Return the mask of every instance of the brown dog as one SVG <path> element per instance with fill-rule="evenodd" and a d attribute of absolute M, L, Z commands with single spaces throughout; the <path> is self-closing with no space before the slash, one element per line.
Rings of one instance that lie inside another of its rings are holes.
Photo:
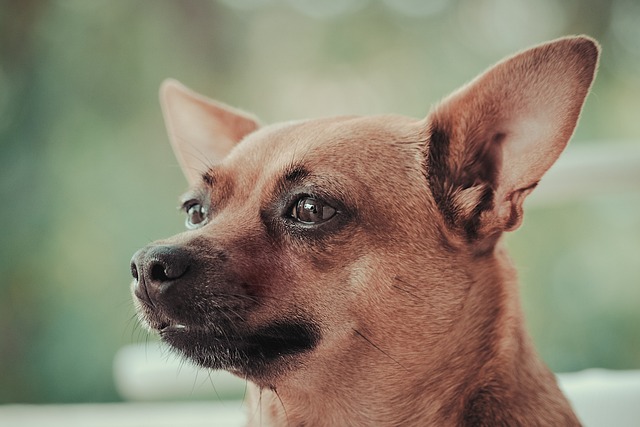
<path fill-rule="evenodd" d="M 499 63 L 442 102 L 424 121 L 396 116 L 329 118 L 262 126 L 252 116 L 197 95 L 174 81 L 165 82 L 160 92 L 172 146 L 192 188 L 183 198 L 189 231 L 139 250 L 132 260 L 133 290 L 142 320 L 175 350 L 207 369 L 225 369 L 253 383 L 249 421 L 259 425 L 356 426 L 563 426 L 580 424 L 552 375 L 536 354 L 523 325 L 514 271 L 501 243 L 502 234 L 521 225 L 524 200 L 567 145 L 594 76 L 600 50 L 594 41 L 585 37 L 568 37 L 535 47 Z"/>

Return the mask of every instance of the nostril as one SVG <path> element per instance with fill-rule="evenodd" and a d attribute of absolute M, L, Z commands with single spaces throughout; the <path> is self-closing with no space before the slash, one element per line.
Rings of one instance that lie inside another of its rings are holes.
<path fill-rule="evenodd" d="M 144 255 L 144 250 L 140 249 L 134 253 L 130 261 L 130 269 L 132 277 L 137 281 L 144 279 L 139 275 L 144 273 L 144 271 L 138 269 L 143 267 L 142 263 Z"/>
<path fill-rule="evenodd" d="M 179 256 L 179 254 L 175 253 L 171 256 L 167 256 L 167 254 L 156 254 L 155 259 L 151 260 L 146 271 L 148 272 L 150 280 L 161 283 L 178 279 L 186 273 L 188 269 L 188 260 L 184 257 Z"/>
<path fill-rule="evenodd" d="M 138 279 L 138 270 L 136 265 L 135 262 L 132 261 L 130 266 L 131 270 L 132 277 L 137 281 Z"/>
<path fill-rule="evenodd" d="M 159 282 L 164 282 L 170 280 L 170 277 L 167 276 L 166 266 L 158 262 L 156 262 L 151 266 L 150 271 L 150 276 L 151 280 Z"/>

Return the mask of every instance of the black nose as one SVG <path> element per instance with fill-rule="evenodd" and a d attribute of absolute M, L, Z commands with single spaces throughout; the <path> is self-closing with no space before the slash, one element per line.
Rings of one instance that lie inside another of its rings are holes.
<path fill-rule="evenodd" d="M 136 281 L 134 293 L 137 297 L 151 304 L 163 293 L 188 271 L 191 260 L 189 253 L 180 247 L 176 246 L 150 246 L 137 251 L 133 256 L 131 262 L 131 272 L 133 277 Z"/>

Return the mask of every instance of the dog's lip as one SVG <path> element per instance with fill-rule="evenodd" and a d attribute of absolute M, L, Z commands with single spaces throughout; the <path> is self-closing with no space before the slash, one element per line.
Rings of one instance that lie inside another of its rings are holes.
<path fill-rule="evenodd" d="M 230 342 L 231 338 L 235 337 L 239 340 L 242 340 L 243 335 L 235 333 L 235 334 L 230 331 L 225 333 L 223 330 L 205 328 L 195 325 L 187 325 L 182 323 L 164 322 L 159 325 L 155 328 L 162 338 L 183 336 L 184 337 L 188 336 L 192 337 L 196 336 L 201 337 L 206 337 L 209 339 L 223 339 L 228 342 Z"/>

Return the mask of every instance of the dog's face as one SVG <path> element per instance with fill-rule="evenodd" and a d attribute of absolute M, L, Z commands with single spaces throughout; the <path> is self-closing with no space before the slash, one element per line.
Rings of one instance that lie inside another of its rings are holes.
<path fill-rule="evenodd" d="M 204 366 L 229 370 L 257 381 L 264 381 L 288 368 L 296 367 L 327 342 L 331 352 L 348 349 L 350 340 L 362 341 L 358 335 L 375 327 L 368 322 L 394 306 L 380 309 L 379 302 L 396 298 L 401 281 L 410 282 L 417 266 L 415 259 L 437 253 L 440 242 L 434 216 L 436 208 L 429 194 L 421 160 L 425 123 L 400 117 L 366 118 L 346 117 L 265 127 L 246 137 L 223 161 L 210 168 L 183 197 L 189 231 L 145 248 L 136 255 L 136 275 L 145 279 L 134 283 L 138 304 L 149 326 L 159 331 L 164 340 Z"/>
<path fill-rule="evenodd" d="M 328 118 L 261 127 L 253 117 L 202 97 L 171 81 L 162 86 L 163 106 L 173 146 L 192 188 L 182 197 L 188 231 L 138 250 L 132 262 L 135 300 L 143 321 L 171 346 L 204 367 L 228 370 L 268 387 L 302 372 L 309 378 L 325 370 L 382 357 L 398 365 L 410 362 L 390 349 L 399 348 L 409 355 L 421 350 L 436 353 L 444 335 L 461 318 L 470 284 L 470 268 L 489 257 L 501 233 L 520 225 L 523 200 L 561 152 L 570 137 L 594 73 L 598 50 L 590 40 L 574 37 L 531 49 L 503 62 L 445 101 L 424 121 L 397 116 Z"/>

